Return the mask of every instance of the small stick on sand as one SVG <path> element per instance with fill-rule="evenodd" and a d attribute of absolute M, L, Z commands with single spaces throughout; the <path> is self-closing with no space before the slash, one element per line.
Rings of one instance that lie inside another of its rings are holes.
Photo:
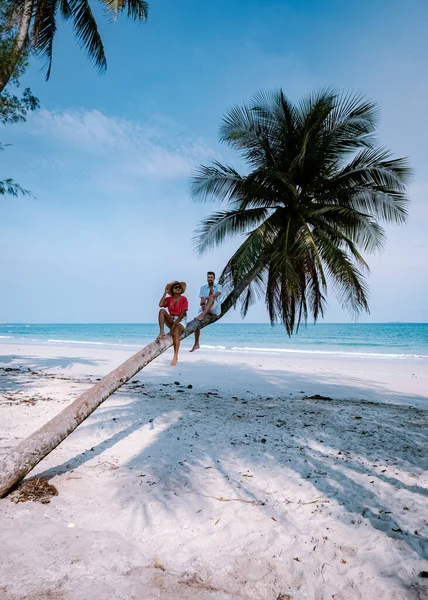
<path fill-rule="evenodd" d="M 255 505 L 265 505 L 265 503 L 261 501 L 253 500 L 248 500 L 237 498 L 226 498 L 213 496 L 209 495 L 205 495 L 200 493 L 194 492 L 184 492 L 188 494 L 203 496 L 202 497 L 215 499 L 219 501 L 226 502 L 233 502 L 233 501 L 250 504 Z"/>

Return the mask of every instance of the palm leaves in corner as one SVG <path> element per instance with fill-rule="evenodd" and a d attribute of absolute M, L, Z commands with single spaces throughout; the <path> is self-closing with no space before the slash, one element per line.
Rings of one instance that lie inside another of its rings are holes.
<path fill-rule="evenodd" d="M 10 26 L 18 25 L 18 33 L 21 28 L 25 11 L 30 11 L 31 17 L 28 31 L 30 47 L 40 56 L 46 60 L 47 65 L 46 80 L 50 76 L 52 64 L 53 44 L 57 28 L 58 17 L 71 21 L 74 33 L 80 46 L 85 50 L 89 58 L 94 61 L 97 68 L 101 71 L 105 71 L 107 64 L 104 48 L 98 25 L 88 0 L 6 0 Z M 99 0 L 105 13 L 115 21 L 121 13 L 134 20 L 146 21 L 148 13 L 148 3 L 144 0 Z"/>
<path fill-rule="evenodd" d="M 17 197 L 20 195 L 29 196 L 31 193 L 23 188 L 11 178 L 6 178 L 8 179 L 0 180 L 0 196 L 7 195 Z M 7 145 L 1 144 L 0 142 L 0 151 L 4 150 Z"/>
<path fill-rule="evenodd" d="M 23 188 L 12 179 L 8 178 L 4 180 L 0 180 L 0 196 L 5 195 L 10 195 L 16 197 L 20 195 L 31 195 L 28 191 Z"/>
<path fill-rule="evenodd" d="M 388 151 L 378 146 L 374 135 L 378 119 L 378 106 L 355 95 L 342 95 L 332 90 L 324 90 L 293 104 L 281 90 L 272 94 L 260 93 L 247 105 L 234 107 L 226 115 L 220 127 L 220 140 L 236 150 L 248 166 L 248 173 L 241 175 L 234 169 L 218 162 L 199 168 L 192 179 L 191 192 L 196 201 L 219 201 L 226 204 L 225 209 L 212 214 L 201 223 L 195 234 L 197 249 L 201 253 L 239 235 L 244 240 L 223 269 L 222 281 L 231 292 L 251 273 L 256 273 L 245 290 L 238 293 L 243 316 L 257 297 L 264 296 L 271 322 L 283 322 L 289 335 L 311 315 L 315 321 L 323 315 L 328 287 L 332 287 L 343 306 L 356 315 L 362 311 L 368 311 L 367 264 L 363 255 L 382 248 L 386 236 L 381 223 L 405 223 L 408 200 L 406 193 L 410 170 L 406 159 L 393 159 Z"/>

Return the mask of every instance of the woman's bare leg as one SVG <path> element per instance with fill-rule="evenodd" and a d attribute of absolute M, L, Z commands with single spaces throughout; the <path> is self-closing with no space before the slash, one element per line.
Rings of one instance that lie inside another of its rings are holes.
<path fill-rule="evenodd" d="M 172 366 L 176 366 L 178 359 L 178 355 L 180 344 L 180 337 L 181 333 L 184 329 L 184 325 L 178 324 L 174 329 L 172 334 L 173 336 L 173 343 L 174 353 L 173 358 L 170 364 Z"/>
<path fill-rule="evenodd" d="M 164 325 L 166 324 L 170 329 L 174 320 L 172 318 L 166 310 L 162 308 L 159 312 L 158 317 L 158 319 L 160 331 L 158 336 L 157 339 L 160 339 L 165 336 Z"/>

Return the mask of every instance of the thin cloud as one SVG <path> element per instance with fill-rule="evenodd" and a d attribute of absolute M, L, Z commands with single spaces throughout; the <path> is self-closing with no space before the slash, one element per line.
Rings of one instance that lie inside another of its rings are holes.
<path fill-rule="evenodd" d="M 85 154 L 97 164 L 97 156 L 108 169 L 112 168 L 123 175 L 139 178 L 143 177 L 158 178 L 186 178 L 195 166 L 201 162 L 214 158 L 217 154 L 209 144 L 201 138 L 175 124 L 154 119 L 143 122 L 108 116 L 97 110 L 86 110 L 50 111 L 43 108 L 29 120 L 26 132 L 59 144 L 62 151 L 76 150 L 80 154 Z"/>

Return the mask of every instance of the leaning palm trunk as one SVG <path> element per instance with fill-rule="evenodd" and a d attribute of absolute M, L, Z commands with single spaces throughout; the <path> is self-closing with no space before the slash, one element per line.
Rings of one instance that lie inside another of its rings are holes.
<path fill-rule="evenodd" d="M 0 73 L 0 93 L 2 92 L 9 81 L 14 71 L 26 44 L 28 37 L 29 28 L 33 12 L 34 4 L 34 0 L 25 0 L 22 8 L 22 12 L 16 37 L 13 49 L 6 63 L 3 64 Z"/>
<path fill-rule="evenodd" d="M 111 395 L 148 364 L 169 348 L 172 344 L 172 336 L 168 335 L 160 340 L 154 341 L 138 352 L 109 374 L 86 392 L 79 396 L 75 401 L 47 423 L 18 445 L 16 449 L 0 463 L 0 498 L 4 496 L 44 458 L 71 433 L 97 408 Z M 198 329 L 202 328 L 220 319 L 236 302 L 241 294 L 252 280 L 260 271 L 260 267 L 256 266 L 247 275 L 223 302 L 221 314 L 217 316 L 209 316 L 201 321 L 192 320 L 180 336 L 182 340 Z"/>

